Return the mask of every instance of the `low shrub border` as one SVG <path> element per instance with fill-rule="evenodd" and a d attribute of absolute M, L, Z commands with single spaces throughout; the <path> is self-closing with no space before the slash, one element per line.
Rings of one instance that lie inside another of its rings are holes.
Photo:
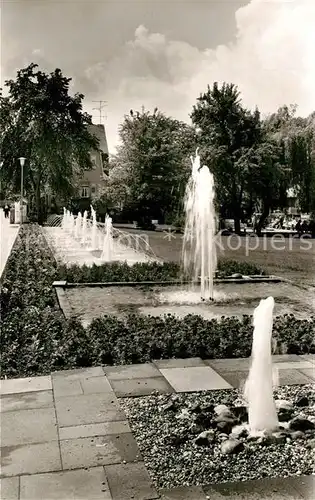
<path fill-rule="evenodd" d="M 52 283 L 60 278 L 59 270 L 47 244 L 40 227 L 31 225 L 21 229 L 8 261 L 0 295 L 2 321 L 1 336 L 2 345 L 1 368 L 1 376 L 18 377 L 47 374 L 54 370 L 106 364 L 142 363 L 158 358 L 184 357 L 221 358 L 249 356 L 252 338 L 252 321 L 250 316 L 245 316 L 240 320 L 234 317 L 206 320 L 199 316 L 188 315 L 183 320 L 170 315 L 163 317 L 145 317 L 130 315 L 125 322 L 111 315 L 95 319 L 86 330 L 76 318 L 66 320 L 60 310 Z M 304 353 L 315 352 L 315 318 L 308 320 L 298 320 L 292 315 L 275 318 L 274 326 L 275 352 L 300 354 Z"/>

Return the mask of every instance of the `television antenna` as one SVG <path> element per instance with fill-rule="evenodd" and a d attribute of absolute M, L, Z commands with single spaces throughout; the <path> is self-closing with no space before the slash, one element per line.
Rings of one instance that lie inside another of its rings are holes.
<path fill-rule="evenodd" d="M 103 100 L 99 100 L 97 101 L 93 101 L 91 102 L 96 103 L 100 104 L 96 107 L 92 108 L 93 110 L 97 110 L 99 113 L 99 124 L 102 124 L 102 118 L 107 119 L 107 116 L 102 114 L 102 112 L 103 108 L 107 105 L 107 101 Z"/>

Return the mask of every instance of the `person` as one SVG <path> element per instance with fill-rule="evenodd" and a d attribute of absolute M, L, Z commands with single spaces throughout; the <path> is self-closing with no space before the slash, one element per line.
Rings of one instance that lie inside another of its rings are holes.
<path fill-rule="evenodd" d="M 5 205 L 4 210 L 5 218 L 8 218 L 9 216 L 10 209 L 8 205 Z"/>
<path fill-rule="evenodd" d="M 295 229 L 298 233 L 299 238 L 303 232 L 301 228 L 302 223 L 301 219 L 299 219 L 295 227 Z"/>
<path fill-rule="evenodd" d="M 305 220 L 304 220 L 301 226 L 301 229 L 302 233 L 307 233 L 308 231 L 308 222 Z"/>

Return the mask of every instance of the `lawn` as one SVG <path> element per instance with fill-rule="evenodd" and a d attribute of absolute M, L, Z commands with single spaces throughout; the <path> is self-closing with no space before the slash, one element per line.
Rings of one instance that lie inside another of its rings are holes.
<path fill-rule="evenodd" d="M 218 246 L 218 255 L 223 258 L 230 259 L 235 259 L 242 262 L 249 261 L 267 271 L 267 273 L 281 276 L 288 279 L 292 279 L 305 284 L 315 286 L 315 240 L 300 240 L 295 238 L 291 239 L 287 238 L 282 241 L 264 237 L 238 237 L 233 235 L 231 236 L 221 236 L 222 247 Z M 134 234 L 148 235 L 150 245 L 157 257 L 165 261 L 180 261 L 182 242 L 182 235 L 173 233 L 143 231 L 130 229 L 128 230 Z"/>

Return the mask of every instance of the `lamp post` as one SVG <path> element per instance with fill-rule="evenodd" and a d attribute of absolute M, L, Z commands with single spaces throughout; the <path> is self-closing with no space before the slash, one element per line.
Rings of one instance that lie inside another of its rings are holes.
<path fill-rule="evenodd" d="M 23 177 L 24 172 L 23 170 L 26 158 L 22 157 L 19 158 L 21 169 L 21 183 L 20 202 L 20 221 L 21 225 L 23 221 L 23 185 L 24 181 Z"/>

